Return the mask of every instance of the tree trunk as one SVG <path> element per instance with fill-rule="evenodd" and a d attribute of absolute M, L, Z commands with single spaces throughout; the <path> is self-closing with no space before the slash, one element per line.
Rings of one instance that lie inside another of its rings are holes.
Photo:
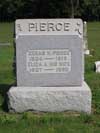
<path fill-rule="evenodd" d="M 71 18 L 74 18 L 74 4 L 73 0 L 71 0 Z"/>

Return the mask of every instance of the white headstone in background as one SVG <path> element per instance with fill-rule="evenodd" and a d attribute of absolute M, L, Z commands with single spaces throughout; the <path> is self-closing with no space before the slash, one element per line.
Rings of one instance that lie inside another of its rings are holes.
<path fill-rule="evenodd" d="M 87 23 L 88 22 L 84 21 L 83 26 L 83 35 L 84 47 L 84 53 L 87 55 L 91 54 L 90 53 L 89 49 L 88 48 L 88 44 L 87 31 Z"/>
<path fill-rule="evenodd" d="M 100 61 L 96 61 L 95 63 L 96 73 L 100 73 Z"/>

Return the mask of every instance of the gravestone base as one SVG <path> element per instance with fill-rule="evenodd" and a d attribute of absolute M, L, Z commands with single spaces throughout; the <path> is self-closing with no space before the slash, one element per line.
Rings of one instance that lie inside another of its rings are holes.
<path fill-rule="evenodd" d="M 86 83 L 84 81 L 82 86 L 74 87 L 11 87 L 11 88 L 8 93 L 8 97 L 9 99 L 8 103 L 8 107 L 11 113 L 12 112 L 17 112 L 19 113 L 27 111 L 50 112 L 54 112 L 69 111 L 73 111 L 84 112 L 88 114 L 92 113 L 91 112 L 91 93 L 90 89 Z"/>

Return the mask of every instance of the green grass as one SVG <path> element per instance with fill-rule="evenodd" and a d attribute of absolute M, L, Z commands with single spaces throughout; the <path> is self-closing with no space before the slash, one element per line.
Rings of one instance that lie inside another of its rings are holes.
<path fill-rule="evenodd" d="M 14 23 L 0 23 L 0 42 L 6 42 L 4 43 L 8 42 L 12 43 L 13 41 L 13 36 L 14 30 L 13 26 L 14 28 Z"/>
<path fill-rule="evenodd" d="M 15 82 L 15 78 L 13 72 L 13 65 L 12 67 L 13 61 L 14 50 L 13 47 L 13 23 L 1 23 L 0 26 L 0 42 L 9 42 L 12 44 L 9 46 L 0 46 L 0 133 L 100 133 L 100 74 L 95 73 L 94 68 L 94 63 L 96 60 L 100 60 L 100 22 L 97 22 L 93 23 L 88 23 L 88 36 L 89 48 L 92 56 L 86 56 L 85 59 L 85 79 L 89 85 L 92 91 L 92 113 L 91 115 L 87 115 L 82 113 L 73 112 L 53 113 L 36 113 L 29 112 L 21 114 L 11 114 L 6 112 L 7 107 L 5 103 L 6 93 L 10 86 Z"/>
<path fill-rule="evenodd" d="M 88 118 L 90 116 L 80 115 L 69 115 L 65 113 L 55 114 L 48 114 L 36 115 L 29 112 L 18 116 L 13 115 L 13 117 L 9 115 L 8 119 L 7 116 L 2 117 L 3 120 L 2 121 L 0 125 L 0 129 L 3 129 L 0 131 L 4 132 L 11 133 L 12 130 L 12 133 L 18 133 L 16 132 L 23 133 L 77 133 L 95 133 L 92 131 L 98 131 L 96 133 L 100 130 L 96 129 L 96 130 L 94 128 L 92 117 Z M 97 128 L 99 127 L 98 125 Z"/>

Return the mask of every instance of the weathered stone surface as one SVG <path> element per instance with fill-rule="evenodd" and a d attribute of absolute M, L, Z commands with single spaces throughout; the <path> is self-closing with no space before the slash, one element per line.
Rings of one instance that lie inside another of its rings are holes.
<path fill-rule="evenodd" d="M 16 112 L 33 111 L 53 112 L 67 111 L 68 110 L 74 111 L 85 112 L 89 114 L 91 113 L 91 93 L 90 89 L 85 82 L 84 82 L 82 86 L 78 87 L 13 87 L 9 90 L 8 95 L 9 101 L 8 103 L 10 112 L 11 111 Z"/>
<path fill-rule="evenodd" d="M 82 20 L 78 19 L 25 19 L 23 20 L 17 20 L 15 25 L 16 27 L 15 32 L 16 38 L 15 36 L 16 44 L 16 65 L 17 73 L 16 71 L 17 77 L 17 87 L 13 87 L 9 90 L 8 95 L 8 107 L 11 112 L 18 112 L 20 113 L 26 111 L 38 111 L 49 112 L 74 111 L 85 112 L 89 114 L 91 113 L 91 93 L 90 89 L 84 81 L 84 60 L 83 37 L 83 24 Z"/>
<path fill-rule="evenodd" d="M 83 38 L 83 23 L 81 19 L 18 19 L 17 21 L 16 19 L 15 26 L 15 32 L 16 38 L 20 35 L 77 35 L 81 38 Z"/>
<path fill-rule="evenodd" d="M 19 36 L 16 42 L 16 52 L 17 72 L 17 85 L 19 86 L 38 87 L 48 87 L 56 86 L 54 87 L 60 86 L 58 87 L 63 86 L 81 86 L 83 81 L 84 75 L 84 61 L 83 53 L 84 55 L 82 40 L 79 36 L 75 35 L 67 35 L 69 36 L 64 35 L 58 36 L 60 35 L 49 35 L 45 36 L 39 35 L 41 36 L 34 35 L 36 36 L 30 35 L 23 35 Z M 60 58 L 64 57 L 64 59 L 66 55 L 66 60 L 60 59 L 61 60 L 56 59 L 60 57 Z M 66 69 L 63 71 L 58 71 L 56 70 L 60 68 L 61 69 Z M 66 54 L 67 55 L 62 54 L 65 50 Z M 46 54 L 41 54 L 43 52 Z M 57 63 L 57 66 L 54 64 Z M 38 54 L 36 53 L 37 51 L 38 53 Z M 46 59 L 47 57 L 48 59 L 48 60 Z M 49 54 L 46 53 L 48 52 Z M 59 52 L 58 54 L 56 53 Z M 64 64 L 67 63 L 69 64 Z M 50 71 L 45 71 L 48 70 Z M 41 68 L 41 72 L 40 70 Z"/>

